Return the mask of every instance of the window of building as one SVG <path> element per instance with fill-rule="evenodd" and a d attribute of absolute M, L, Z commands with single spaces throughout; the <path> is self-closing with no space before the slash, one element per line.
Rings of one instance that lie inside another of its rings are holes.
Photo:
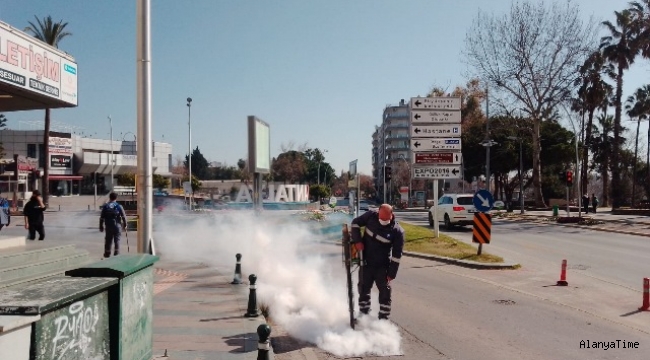
<path fill-rule="evenodd" d="M 45 163 L 46 163 L 45 159 L 45 155 L 44 144 L 38 144 L 38 161 L 39 167 L 44 168 L 45 168 Z"/>
<path fill-rule="evenodd" d="M 27 144 L 27 157 L 36 159 L 37 157 L 37 149 L 36 144 Z"/>

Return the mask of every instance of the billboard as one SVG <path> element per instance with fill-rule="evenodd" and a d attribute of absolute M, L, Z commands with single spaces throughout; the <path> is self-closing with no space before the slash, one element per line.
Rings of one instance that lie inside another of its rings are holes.
<path fill-rule="evenodd" d="M 26 34 L 3 23 L 0 23 L 0 82 L 37 94 L 60 100 L 71 105 L 77 106 L 77 66 L 73 58 Z"/>
<path fill-rule="evenodd" d="M 51 162 L 50 164 L 52 168 L 71 168 L 71 156 L 59 155 L 51 155 L 50 160 L 51 158 Z"/>
<path fill-rule="evenodd" d="M 255 116 L 248 116 L 248 141 L 249 149 L 248 156 L 249 158 L 248 165 L 250 173 L 256 173 L 265 174 L 270 173 L 270 125 Z"/>

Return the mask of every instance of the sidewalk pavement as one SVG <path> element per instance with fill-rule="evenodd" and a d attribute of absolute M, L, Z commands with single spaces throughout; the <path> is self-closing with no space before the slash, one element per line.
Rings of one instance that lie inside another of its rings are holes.
<path fill-rule="evenodd" d="M 199 263 L 194 264 L 165 261 L 164 254 L 154 266 L 155 270 L 153 322 L 154 341 L 153 346 L 153 360 L 168 360 L 257 359 L 258 337 L 256 331 L 258 326 L 266 322 L 262 315 L 252 318 L 244 317 L 247 311 L 249 291 L 249 284 L 234 285 L 230 284 L 234 276 L 234 265 L 232 274 L 224 274 L 223 270 L 215 269 Z M 273 359 L 272 349 L 269 358 Z"/>
<path fill-rule="evenodd" d="M 256 331 L 258 326 L 265 323 L 265 319 L 262 315 L 252 318 L 243 317 L 247 313 L 249 292 L 248 274 L 244 273 L 242 279 L 247 281 L 240 285 L 231 285 L 234 276 L 235 262 L 216 268 L 196 262 L 172 262 L 163 253 L 159 253 L 160 260 L 154 264 L 153 333 L 153 360 L 213 360 L 217 359 L 232 360 L 250 360 L 257 359 L 258 337 Z M 41 248 L 72 244 L 78 249 L 88 251 L 91 258 L 99 260 L 103 251 L 102 235 L 95 229 L 97 214 L 84 212 L 73 214 L 75 225 L 70 227 L 76 232 L 72 237 L 65 232 L 56 231 L 56 223 L 69 216 L 63 211 L 46 215 L 46 227 L 47 235 L 45 241 L 28 241 L 24 248 L 25 252 Z M 2 236 L 24 236 L 22 217 L 2 230 Z M 133 242 L 137 237 L 137 232 L 129 232 L 129 236 Z M 124 243 L 125 237 L 122 238 L 122 251 L 126 252 L 128 247 Z M 279 331 L 272 326 L 271 340 Z M 130 252 L 134 252 L 134 243 L 131 244 Z M 274 358 L 272 349 L 269 358 Z"/>

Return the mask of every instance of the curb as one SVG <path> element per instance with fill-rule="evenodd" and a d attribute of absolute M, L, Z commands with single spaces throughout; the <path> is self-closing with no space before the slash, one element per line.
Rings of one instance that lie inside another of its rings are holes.
<path fill-rule="evenodd" d="M 561 224 L 556 222 L 533 220 L 535 219 L 527 219 L 522 218 L 518 219 L 506 219 L 512 221 L 520 221 L 539 224 L 545 224 L 553 226 L 560 226 L 578 228 L 586 229 L 604 232 L 614 233 L 637 236 L 650 237 L 650 233 L 645 233 L 630 231 L 625 231 L 587 225 L 565 224 Z M 599 221 L 607 222 L 609 221 L 600 220 Z M 617 221 L 610 221 L 613 222 L 619 222 Z"/>
<path fill-rule="evenodd" d="M 403 251 L 402 255 L 406 256 L 428 260 L 441 262 L 452 265 L 457 265 L 463 267 L 474 269 L 493 270 L 512 270 L 521 267 L 521 264 L 507 263 L 481 263 L 473 261 L 457 259 L 434 255 L 407 251 Z M 342 246 L 341 240 L 329 239 L 326 242 Z"/>
<path fill-rule="evenodd" d="M 522 265 L 518 264 L 508 263 L 481 263 L 472 261 L 457 259 L 434 255 L 420 253 L 414 252 L 410 252 L 404 251 L 402 255 L 429 260 L 437 261 L 453 265 L 457 265 L 463 267 L 474 269 L 491 270 L 511 270 L 519 268 Z"/>

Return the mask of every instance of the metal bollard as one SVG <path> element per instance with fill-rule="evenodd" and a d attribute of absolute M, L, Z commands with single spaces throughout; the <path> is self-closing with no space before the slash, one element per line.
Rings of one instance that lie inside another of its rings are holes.
<path fill-rule="evenodd" d="M 270 360 L 269 354 L 270 348 L 270 339 L 269 339 L 271 332 L 271 327 L 266 324 L 262 324 L 257 327 L 258 341 L 258 351 L 257 360 Z"/>
<path fill-rule="evenodd" d="M 256 291 L 256 285 L 255 285 L 257 278 L 255 274 L 251 274 L 249 277 L 250 285 L 250 290 L 248 302 L 248 306 L 247 313 L 243 316 L 248 317 L 258 317 L 259 313 L 257 308 Z"/>
<path fill-rule="evenodd" d="M 88 205 L 88 211 L 90 211 L 90 205 Z"/>
<path fill-rule="evenodd" d="M 61 205 L 58 205 L 58 211 L 61 211 Z"/>
<path fill-rule="evenodd" d="M 236 253 L 236 266 L 233 280 L 230 284 L 242 284 L 241 277 L 241 261 L 242 255 L 238 253 L 237 255 Z"/>

